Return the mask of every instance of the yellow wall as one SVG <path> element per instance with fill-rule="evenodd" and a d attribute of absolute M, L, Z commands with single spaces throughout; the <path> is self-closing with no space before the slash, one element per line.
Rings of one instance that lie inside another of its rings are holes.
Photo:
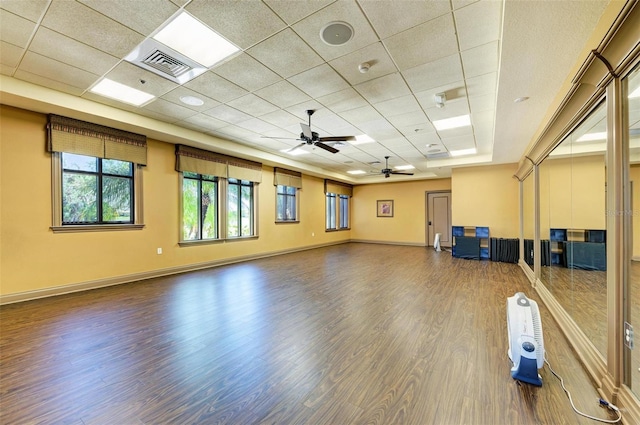
<path fill-rule="evenodd" d="M 351 235 L 353 239 L 380 242 L 387 242 L 426 245 L 426 192 L 430 191 L 451 190 L 451 179 L 440 179 L 405 182 L 393 182 L 381 184 L 358 185 L 354 187 L 354 196 L 352 200 L 352 212 Z M 376 200 L 394 200 L 394 217 L 377 217 Z"/>
<path fill-rule="evenodd" d="M 457 226 L 489 226 L 490 237 L 507 238 L 519 238 L 519 182 L 513 176 L 517 168 L 517 164 L 504 164 L 492 166 L 455 168 L 452 173 L 452 225 Z"/>
<path fill-rule="evenodd" d="M 137 231 L 116 231 L 54 234 L 51 230 L 51 156 L 45 149 L 46 115 L 4 106 L 0 108 L 0 178 L 3 183 L 0 193 L 0 294 L 5 295 L 123 276 L 214 261 L 349 240 L 351 231 L 325 232 L 325 203 L 323 179 L 303 175 L 303 188 L 301 192 L 300 224 L 275 224 L 275 191 L 272 168 L 263 166 L 263 181 L 259 186 L 259 239 L 184 247 L 178 246 L 179 230 L 179 176 L 175 169 L 174 145 L 152 140 L 148 141 L 148 165 L 143 168 L 144 206 L 144 229 Z M 158 246 L 164 250 L 162 256 L 156 253 Z"/>
<path fill-rule="evenodd" d="M 549 228 L 598 229 L 606 229 L 605 169 L 604 155 L 591 155 L 572 158 L 555 159 L 551 157 L 545 160 L 540 167 L 540 203 L 541 239 L 549 239 Z"/>
<path fill-rule="evenodd" d="M 534 239 L 534 194 L 535 196 L 534 187 L 534 176 L 532 172 L 523 182 L 523 227 L 524 239 Z"/>

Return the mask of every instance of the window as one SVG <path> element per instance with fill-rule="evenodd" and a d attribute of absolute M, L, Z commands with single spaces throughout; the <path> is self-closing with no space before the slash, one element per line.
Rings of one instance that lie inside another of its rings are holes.
<path fill-rule="evenodd" d="M 350 196 L 332 193 L 326 193 L 326 230 L 344 230 L 349 229 L 349 202 Z"/>
<path fill-rule="evenodd" d="M 281 222 L 294 221 L 298 221 L 297 210 L 297 189 L 296 187 L 281 185 L 276 185 L 276 221 Z"/>
<path fill-rule="evenodd" d="M 253 183 L 249 181 L 233 179 L 228 179 L 227 198 L 227 237 L 234 237 L 252 236 L 254 233 L 254 220 Z"/>
<path fill-rule="evenodd" d="M 183 218 L 182 223 L 183 227 L 182 240 L 193 240 L 218 239 L 218 177 L 188 172 L 183 172 L 182 210 Z"/>
<path fill-rule="evenodd" d="M 134 198 L 134 168 L 131 162 L 109 159 L 105 159 L 70 153 L 61 153 L 62 169 L 62 225 L 113 224 L 133 224 Z"/>
<path fill-rule="evenodd" d="M 333 193 L 326 193 L 326 230 L 337 230 L 336 220 L 337 216 L 336 201 L 337 195 Z"/>
<path fill-rule="evenodd" d="M 47 126 L 47 151 L 51 153 L 52 163 L 52 230 L 56 233 L 113 230 L 138 230 L 143 228 L 142 181 L 142 168 L 147 162 L 147 147 L 146 136 L 57 115 L 49 114 Z"/>

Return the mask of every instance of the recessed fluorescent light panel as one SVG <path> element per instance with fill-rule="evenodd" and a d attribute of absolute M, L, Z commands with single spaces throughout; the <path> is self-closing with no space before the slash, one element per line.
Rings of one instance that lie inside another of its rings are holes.
<path fill-rule="evenodd" d="M 357 135 L 359 136 L 355 136 L 355 140 L 350 141 L 349 143 L 353 145 L 357 145 L 370 143 L 374 143 L 375 141 L 374 139 L 366 135 Z"/>
<path fill-rule="evenodd" d="M 91 92 L 129 104 L 137 106 L 141 106 L 154 98 L 155 96 L 139 90 L 114 81 L 106 78 L 104 78 L 90 90 Z"/>
<path fill-rule="evenodd" d="M 401 165 L 399 166 L 398 166 L 393 167 L 397 170 L 410 170 L 416 168 L 412 165 Z"/>
<path fill-rule="evenodd" d="M 199 63 L 204 66 L 209 68 L 231 55 L 239 51 L 239 48 L 187 13 L 183 11 L 178 15 L 155 35 L 154 39 Z"/>
<path fill-rule="evenodd" d="M 445 119 L 433 121 L 434 128 L 439 131 L 461 127 L 467 126 L 471 125 L 470 119 L 470 115 L 466 114 L 468 115 L 464 115 Z"/>
<path fill-rule="evenodd" d="M 366 171 L 360 170 L 351 170 L 346 172 L 353 175 L 359 175 L 366 174 Z"/>
<path fill-rule="evenodd" d="M 454 157 L 477 154 L 475 153 L 477 152 L 476 148 L 469 148 L 471 149 L 466 149 L 450 151 L 451 156 Z"/>
<path fill-rule="evenodd" d="M 587 133 L 576 139 L 576 142 L 586 142 L 591 141 L 606 140 L 607 136 L 607 132 L 597 132 L 595 133 Z"/>
<path fill-rule="evenodd" d="M 309 152 L 303 149 L 299 148 L 293 150 L 287 149 L 280 150 L 280 152 L 287 153 L 287 154 L 295 156 L 309 153 Z"/>

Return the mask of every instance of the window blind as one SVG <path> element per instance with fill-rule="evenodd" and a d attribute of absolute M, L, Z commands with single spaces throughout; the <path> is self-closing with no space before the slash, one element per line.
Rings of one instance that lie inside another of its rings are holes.
<path fill-rule="evenodd" d="M 341 195 L 345 195 L 351 197 L 353 192 L 353 186 L 349 184 L 331 180 L 325 178 L 325 193 L 333 193 Z"/>
<path fill-rule="evenodd" d="M 131 162 L 145 166 L 147 162 L 147 136 L 57 115 L 51 113 L 48 117 L 47 132 L 47 148 L 49 152 L 63 152 Z"/>
<path fill-rule="evenodd" d="M 274 186 L 281 185 L 285 186 L 294 187 L 300 189 L 302 188 L 302 173 L 298 172 L 276 167 L 274 170 Z"/>

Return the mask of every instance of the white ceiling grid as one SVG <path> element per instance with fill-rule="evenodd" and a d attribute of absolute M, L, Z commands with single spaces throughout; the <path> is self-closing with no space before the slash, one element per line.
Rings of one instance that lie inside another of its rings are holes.
<path fill-rule="evenodd" d="M 306 145 L 307 154 L 294 157 L 296 163 L 313 165 L 356 181 L 371 182 L 372 176 L 350 177 L 345 172 L 356 169 L 371 171 L 370 163 L 391 155 L 391 165 L 415 165 L 415 178 L 449 175 L 450 168 L 459 164 L 517 161 L 555 93 L 601 14 L 607 1 L 592 1 L 573 8 L 553 2 L 481 0 L 413 0 L 397 1 L 349 0 L 266 0 L 262 1 L 208 0 L 1 0 L 0 5 L 0 72 L 7 76 L 243 144 L 291 162 L 292 158 L 280 151 L 299 144 L 300 122 L 307 122 L 306 109 L 316 109 L 311 128 L 322 136 L 369 135 L 376 143 L 340 146 L 338 155 Z M 124 57 L 177 13 L 182 8 L 239 47 L 242 51 L 182 86 L 125 61 Z M 92 93 L 88 90 L 104 77 L 156 95 L 156 99 L 141 107 L 133 107 Z M 534 36 L 543 35 L 545 40 L 572 29 L 568 46 L 555 41 L 552 52 L 563 60 L 561 66 L 540 67 L 543 49 L 533 45 Z M 322 42 L 319 30 L 332 21 L 347 21 L 354 29 L 353 39 L 339 47 Z M 436 132 L 432 121 L 470 113 L 472 126 Z M 521 117 L 512 100 L 521 95 L 532 97 L 527 124 L 526 131 L 511 128 Z M 428 159 L 430 155 L 476 147 L 478 155 L 459 162 L 456 158 Z M 181 103 L 181 96 L 198 96 L 205 104 L 198 106 Z M 579 25 L 556 28 L 549 23 L 563 20 L 578 21 Z M 446 93 L 445 107 L 437 108 L 434 99 L 435 93 Z M 528 69 L 535 70 L 535 87 L 521 75 Z M 372 64 L 367 74 L 357 70 L 363 61 Z M 522 52 L 521 40 L 532 42 L 530 51 Z M 539 87 L 545 96 L 535 97 Z"/>

